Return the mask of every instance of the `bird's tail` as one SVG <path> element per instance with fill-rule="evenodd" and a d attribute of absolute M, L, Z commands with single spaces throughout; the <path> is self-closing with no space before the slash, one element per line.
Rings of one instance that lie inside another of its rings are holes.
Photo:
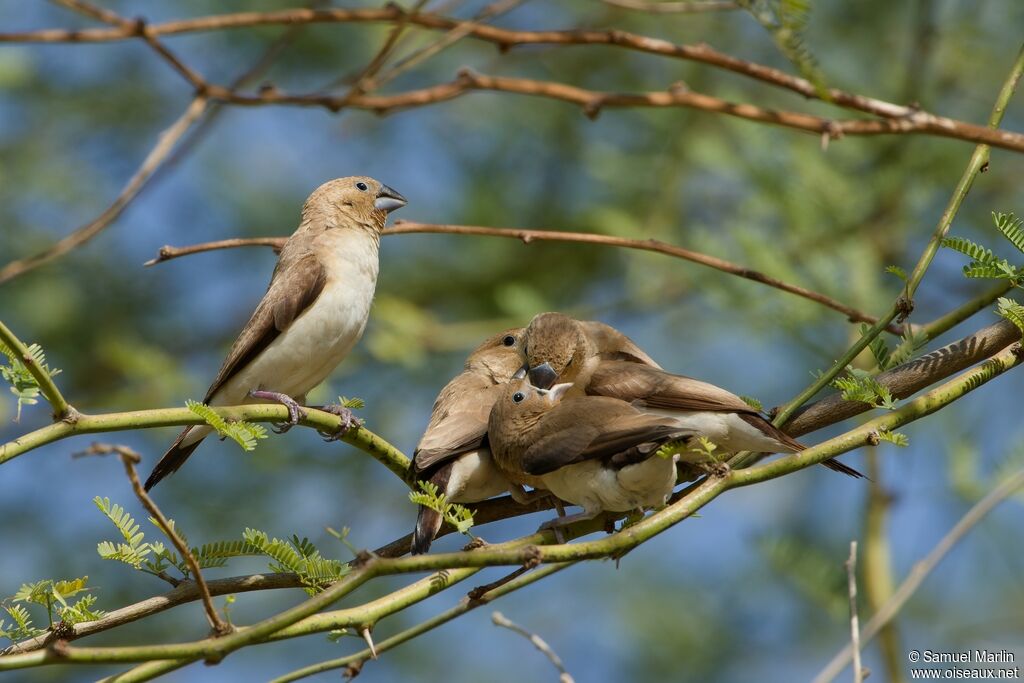
<path fill-rule="evenodd" d="M 184 429 L 155 466 L 145 483 L 144 487 L 147 492 L 165 477 L 174 472 L 183 464 L 202 441 L 204 437 L 188 439 L 188 443 L 184 443 L 194 430 L 191 426 Z"/>
<path fill-rule="evenodd" d="M 424 506 L 419 506 L 416 522 L 412 537 L 411 553 L 415 555 L 428 552 L 433 540 L 440 529 L 443 522 L 443 516 L 437 511 Z M 441 467 L 430 476 L 427 480 L 436 485 L 439 491 L 448 494 L 447 489 L 454 463 L 450 462 Z"/>
<path fill-rule="evenodd" d="M 767 435 L 787 447 L 793 452 L 798 452 L 807 448 L 802 444 L 766 420 L 757 415 L 741 414 L 741 418 Z M 820 464 L 831 470 L 842 473 L 855 478 L 865 478 L 863 474 L 857 470 L 833 458 L 821 462 Z"/>

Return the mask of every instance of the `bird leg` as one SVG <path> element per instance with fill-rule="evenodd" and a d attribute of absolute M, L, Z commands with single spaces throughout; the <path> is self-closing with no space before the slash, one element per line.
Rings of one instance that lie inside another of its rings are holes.
<path fill-rule="evenodd" d="M 296 400 L 286 394 L 272 391 L 254 389 L 249 391 L 248 395 L 253 398 L 280 403 L 288 408 L 289 418 L 287 422 L 271 428 L 276 433 L 281 434 L 286 432 L 298 423 L 300 418 L 300 405 Z"/>
<path fill-rule="evenodd" d="M 362 426 L 363 421 L 355 416 L 351 409 L 342 405 L 336 404 L 329 404 L 318 407 L 318 409 L 340 417 L 340 425 L 338 429 L 332 433 L 317 431 L 328 442 L 337 440 L 344 436 L 349 430 Z"/>
<path fill-rule="evenodd" d="M 563 532 L 563 528 L 576 522 L 588 520 L 592 519 L 602 512 L 600 509 L 592 510 L 585 509 L 582 512 L 566 516 L 561 516 L 543 523 L 539 528 L 538 531 L 552 530 L 556 536 L 556 540 L 560 543 L 565 543 L 565 538 Z"/>

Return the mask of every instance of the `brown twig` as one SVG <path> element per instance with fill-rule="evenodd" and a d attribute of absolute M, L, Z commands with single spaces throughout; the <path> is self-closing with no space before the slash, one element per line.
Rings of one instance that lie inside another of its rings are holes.
<path fill-rule="evenodd" d="M 207 109 L 209 101 L 205 96 L 196 96 L 182 115 L 158 137 L 157 143 L 111 205 L 97 217 L 43 251 L 33 256 L 9 262 L 0 269 L 0 285 L 53 260 L 84 244 L 101 232 L 115 220 L 144 187 L 157 169 L 161 166 L 182 136 L 199 120 Z"/>
<path fill-rule="evenodd" d="M 811 99 L 821 99 L 818 89 L 809 81 L 774 68 L 740 59 L 718 51 L 706 44 L 685 45 L 619 30 L 583 30 L 515 31 L 477 23 L 469 28 L 468 36 L 507 48 L 524 45 L 598 45 L 613 46 L 673 58 L 694 61 L 734 72 L 793 92 Z M 156 36 L 270 25 L 321 23 L 404 22 L 431 30 L 448 31 L 468 23 L 461 20 L 428 13 L 409 13 L 394 4 L 382 9 L 292 9 L 269 12 L 246 12 L 200 17 L 149 25 L 146 30 L 151 35 Z M 929 121 L 936 127 L 954 130 L 982 128 L 972 124 L 934 115 L 914 107 L 901 105 L 836 89 L 828 89 L 826 101 L 838 106 L 861 111 L 882 117 Z M 0 42 L 99 42 L 125 40 L 134 37 L 130 30 L 114 28 L 78 30 L 51 29 L 14 33 L 0 33 Z"/>
<path fill-rule="evenodd" d="M 862 683 L 864 676 L 864 672 L 861 663 L 860 629 L 858 616 L 857 599 L 856 565 L 857 555 L 857 543 L 854 539 L 850 544 L 850 553 L 845 565 L 847 572 L 850 614 L 851 646 L 853 651 L 854 683 Z"/>
<path fill-rule="evenodd" d="M 1024 134 L 947 120 L 943 121 L 931 115 L 911 115 L 901 118 L 852 119 L 836 120 L 799 112 L 769 109 L 750 104 L 732 102 L 690 90 L 680 84 L 663 91 L 624 93 L 590 90 L 559 82 L 522 78 L 490 76 L 463 69 L 452 82 L 388 95 L 369 95 L 349 98 L 318 94 L 290 94 L 270 88 L 257 94 L 239 94 L 211 84 L 208 92 L 212 98 L 242 106 L 286 105 L 325 108 L 333 112 L 346 108 L 364 109 L 380 114 L 445 102 L 471 93 L 488 91 L 528 95 L 561 101 L 580 106 L 587 116 L 596 117 L 604 108 L 685 108 L 711 112 L 771 125 L 776 125 L 832 139 L 853 136 L 923 134 L 954 138 L 1024 153 Z"/>
<path fill-rule="evenodd" d="M 873 324 L 878 319 L 821 293 L 787 283 L 758 271 L 712 256 L 655 240 L 637 240 L 593 233 L 485 227 L 481 226 L 453 225 L 398 221 L 394 226 L 385 231 L 383 235 L 421 233 L 472 235 L 517 239 L 526 244 L 536 241 L 555 241 L 594 244 L 649 251 L 676 257 L 779 289 L 815 302 L 842 313 L 851 321 Z M 214 250 L 247 246 L 269 246 L 279 251 L 287 238 L 238 238 L 178 247 L 167 245 L 160 248 L 157 256 L 144 264 L 149 266 L 183 256 Z M 902 328 L 893 324 L 888 331 L 894 334 L 902 334 Z"/>
<path fill-rule="evenodd" d="M 681 13 L 679 14 L 739 10 L 739 5 L 731 0 L 699 0 L 656 2 L 649 2 L 642 0 L 601 0 L 606 4 L 623 9 L 658 14 Z"/>
<path fill-rule="evenodd" d="M 172 524 L 146 492 L 139 478 L 135 466 L 141 461 L 141 457 L 136 451 L 126 446 L 94 443 L 87 452 L 95 454 L 116 454 L 120 457 L 135 494 L 143 506 L 153 517 L 161 529 L 188 564 L 199 593 L 207 618 L 214 633 L 218 635 L 226 634 L 232 630 L 230 626 L 220 618 L 213 604 L 211 594 L 197 561 Z"/>
<path fill-rule="evenodd" d="M 493 623 L 497 626 L 509 629 L 528 639 L 532 645 L 544 655 L 559 672 L 559 683 L 574 683 L 574 679 L 566 670 L 560 658 L 548 644 L 540 636 L 529 631 L 508 619 L 500 611 L 494 611 L 491 616 Z"/>

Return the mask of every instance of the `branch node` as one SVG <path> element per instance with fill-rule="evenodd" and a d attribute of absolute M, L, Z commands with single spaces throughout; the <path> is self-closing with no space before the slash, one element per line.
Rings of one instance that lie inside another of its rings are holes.
<path fill-rule="evenodd" d="M 979 173 L 986 173 L 989 169 L 990 163 L 989 161 L 985 161 L 981 166 L 979 169 Z"/>
<path fill-rule="evenodd" d="M 880 444 L 881 440 L 879 435 L 877 431 L 873 431 L 868 434 L 866 441 L 870 446 L 876 446 Z"/>
<path fill-rule="evenodd" d="M 524 557 L 523 566 L 528 569 L 534 568 L 540 565 L 542 557 L 542 554 L 539 547 L 532 545 L 525 548 L 523 552 Z"/>
<path fill-rule="evenodd" d="M 470 551 L 485 547 L 489 545 L 483 538 L 479 537 L 474 537 L 471 541 L 464 546 L 462 550 L 465 551 Z"/>
<path fill-rule="evenodd" d="M 132 22 L 132 35 L 139 37 L 146 38 L 147 36 L 147 22 L 145 18 L 140 16 L 135 18 Z"/>
<path fill-rule="evenodd" d="M 56 657 L 62 659 L 68 657 L 69 643 L 66 639 L 57 639 L 48 645 L 47 650 Z"/>
<path fill-rule="evenodd" d="M 456 84 L 462 87 L 473 87 L 479 84 L 479 80 L 478 76 L 470 67 L 461 67 L 456 74 Z"/>
<path fill-rule="evenodd" d="M 71 426 L 73 426 L 77 424 L 82 415 L 79 411 L 69 404 L 62 414 L 55 417 L 62 422 Z"/>
<path fill-rule="evenodd" d="M 596 120 L 600 114 L 604 103 L 604 98 L 600 96 L 596 96 L 582 106 L 582 110 L 584 115 L 591 120 Z"/>
<path fill-rule="evenodd" d="M 359 551 L 355 557 L 351 562 L 352 567 L 358 569 L 363 568 L 371 562 L 376 556 L 373 552 L 364 549 Z"/>
<path fill-rule="evenodd" d="M 896 303 L 896 306 L 898 314 L 896 320 L 897 323 L 904 323 L 914 310 L 914 301 L 905 295 L 901 295 Z"/>
<path fill-rule="evenodd" d="M 359 675 L 363 666 L 364 666 L 365 660 L 358 660 L 346 666 L 343 676 L 347 679 L 351 680 Z"/>

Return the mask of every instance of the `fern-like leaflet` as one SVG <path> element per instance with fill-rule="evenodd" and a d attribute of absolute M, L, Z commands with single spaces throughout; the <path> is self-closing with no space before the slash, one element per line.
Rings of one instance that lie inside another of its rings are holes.
<path fill-rule="evenodd" d="M 208 406 L 197 401 L 189 400 L 185 403 L 189 410 L 203 419 L 207 424 L 215 429 L 220 436 L 230 438 L 245 450 L 250 451 L 254 450 L 259 440 L 267 438 L 267 431 L 263 426 L 245 421 L 228 422 Z"/>
<path fill-rule="evenodd" d="M 439 491 L 436 485 L 428 481 L 418 481 L 419 491 L 410 491 L 409 498 L 414 504 L 421 505 L 440 513 L 448 523 L 461 533 L 472 537 L 468 530 L 474 525 L 473 512 L 461 505 L 449 502 L 445 494 Z"/>
<path fill-rule="evenodd" d="M 16 422 L 20 420 L 22 405 L 37 405 L 41 389 L 36 379 L 16 352 L 0 341 L 0 353 L 7 358 L 7 365 L 0 365 L 0 376 L 11 385 L 10 390 L 17 398 Z M 50 369 L 46 362 L 43 349 L 37 344 L 33 343 L 27 347 L 28 353 L 35 365 L 52 377 L 60 373 L 60 369 Z"/>

